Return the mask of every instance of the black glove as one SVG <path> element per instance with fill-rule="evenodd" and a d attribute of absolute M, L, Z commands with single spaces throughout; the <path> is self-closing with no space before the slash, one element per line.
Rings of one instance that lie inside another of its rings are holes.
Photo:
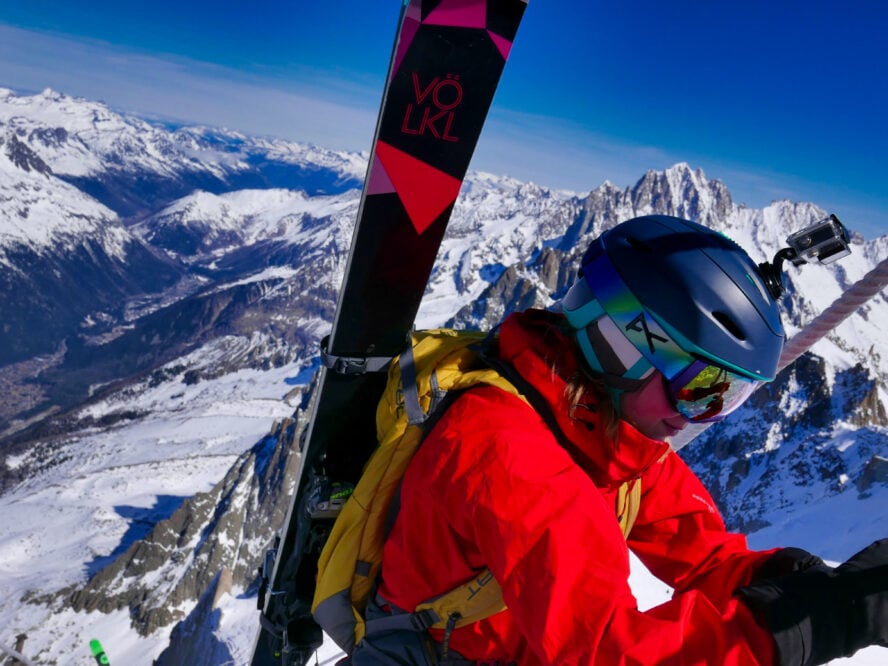
<path fill-rule="evenodd" d="M 850 656 L 863 647 L 870 645 L 888 646 L 888 538 L 876 542 L 855 555 L 845 563 L 834 569 L 803 557 L 798 559 L 800 566 L 808 566 L 769 579 L 761 580 L 737 591 L 755 611 L 773 635 L 778 648 L 781 666 L 816 666 L 836 658 Z"/>
<path fill-rule="evenodd" d="M 777 551 L 769 557 L 754 575 L 751 583 L 784 576 L 790 573 L 804 570 L 817 566 L 826 566 L 821 558 L 799 548 L 789 547 Z"/>

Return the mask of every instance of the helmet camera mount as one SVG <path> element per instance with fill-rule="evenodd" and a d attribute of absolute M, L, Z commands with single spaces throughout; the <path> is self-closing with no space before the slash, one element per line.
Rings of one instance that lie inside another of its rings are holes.
<path fill-rule="evenodd" d="M 829 264 L 851 253 L 847 231 L 836 215 L 832 214 L 827 217 L 789 236 L 786 240 L 788 246 L 778 251 L 772 261 L 759 264 L 759 271 L 769 291 L 775 300 L 780 298 L 784 292 L 782 263 L 788 259 L 795 266 L 810 263 Z"/>

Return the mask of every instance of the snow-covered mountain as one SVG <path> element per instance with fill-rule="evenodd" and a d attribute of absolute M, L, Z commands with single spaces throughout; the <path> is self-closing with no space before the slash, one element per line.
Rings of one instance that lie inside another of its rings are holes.
<path fill-rule="evenodd" d="M 296 184 L 309 195 L 357 188 L 363 176 L 362 157 L 272 140 L 258 139 L 206 128 L 169 129 L 117 114 L 102 104 L 73 99 L 49 90 L 34 96 L 21 96 L 0 88 L 0 202 L 0 252 L 5 292 L 24 296 L 2 300 L 0 318 L 17 324 L 0 328 L 0 363 L 9 363 L 56 351 L 77 322 L 93 335 L 108 332 L 108 324 L 126 314 L 114 309 L 122 303 L 163 291 L 186 277 L 182 266 L 172 262 L 156 247 L 134 235 L 127 227 L 196 190 L 216 193 Z M 194 288 L 186 279 L 181 290 Z"/>
<path fill-rule="evenodd" d="M 55 175 L 76 184 L 119 213 L 128 216 L 147 206 L 153 211 L 164 198 L 168 201 L 198 188 L 212 191 L 275 186 L 277 182 L 300 182 L 302 187 L 312 192 L 341 190 L 362 181 L 364 169 L 362 156 L 334 152 L 311 146 L 252 137 L 210 128 L 181 128 L 177 130 L 116 113 L 103 104 L 69 97 L 48 89 L 39 95 L 21 96 L 8 89 L 0 89 L 0 118 L 5 130 L 25 142 Z"/>
<path fill-rule="evenodd" d="M 27 633 L 24 650 L 44 663 L 81 663 L 72 645 L 101 637 L 114 663 L 189 663 L 199 653 L 207 664 L 245 663 L 255 629 L 255 570 L 286 511 L 318 342 L 329 330 L 358 204 L 366 157 L 204 128 L 168 128 L 116 113 L 105 106 L 48 91 L 31 97 L 0 90 L 0 257 L 5 283 L 1 293 L 0 385 L 7 397 L 0 414 L 0 599 L 0 643 L 12 646 L 18 633 Z M 879 333 L 888 327 L 885 295 L 878 296 L 752 399 L 749 406 L 701 436 L 682 453 L 712 489 L 731 526 L 749 531 L 754 546 L 799 545 L 838 561 L 888 531 L 888 341 Z M 418 326 L 490 327 L 515 308 L 548 307 L 566 288 L 588 240 L 621 220 L 651 212 L 694 218 L 733 237 L 759 261 L 770 260 L 789 234 L 827 214 L 814 204 L 779 201 L 759 211 L 734 204 L 726 185 L 680 163 L 664 172 L 648 171 L 632 186 L 603 183 L 584 196 L 490 174 L 472 173 L 463 189 L 418 317 Z M 854 236 L 853 254 L 834 266 L 789 268 L 784 309 L 787 328 L 794 333 L 888 254 L 888 237 L 870 240 Z M 638 574 L 638 595 L 648 606 L 661 601 L 669 591 Z M 856 664 L 884 663 L 883 650 L 853 659 Z"/>

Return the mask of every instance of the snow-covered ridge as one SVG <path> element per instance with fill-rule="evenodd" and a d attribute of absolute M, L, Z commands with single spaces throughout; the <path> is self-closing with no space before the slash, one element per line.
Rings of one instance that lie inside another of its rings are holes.
<path fill-rule="evenodd" d="M 178 228 L 185 229 L 202 236 L 206 249 L 218 249 L 215 244 L 220 236 L 228 236 L 227 245 L 249 246 L 264 240 L 276 239 L 296 243 L 303 243 L 318 237 L 318 230 L 311 228 L 310 221 L 337 217 L 348 211 L 353 218 L 359 195 L 355 190 L 340 195 L 308 197 L 302 190 L 271 189 L 267 190 L 242 190 L 221 194 L 197 191 L 176 201 L 169 206 L 140 222 L 132 230 L 149 242 L 160 235 Z"/>
<path fill-rule="evenodd" d="M 71 97 L 48 89 L 37 95 L 24 96 L 0 87 L 0 124 L 27 141 L 36 154 L 58 175 L 72 177 L 94 176 L 108 170 L 141 171 L 172 176 L 184 170 L 199 171 L 221 178 L 233 172 L 248 170 L 249 155 L 256 153 L 285 162 L 302 162 L 339 171 L 346 177 L 362 178 L 361 157 L 303 144 L 250 137 L 225 130 L 194 127 L 175 130 L 114 111 L 102 103 Z"/>
<path fill-rule="evenodd" d="M 66 182 L 33 168 L 22 168 L 23 161 L 21 144 L 16 144 L 15 134 L 0 135 L 0 257 L 4 248 L 14 245 L 25 245 L 36 249 L 49 247 L 59 243 L 63 237 L 74 239 L 88 235 L 105 235 L 109 254 L 122 258 L 124 254 L 123 246 L 129 239 L 128 234 L 119 225 L 118 217 L 113 211 Z"/>

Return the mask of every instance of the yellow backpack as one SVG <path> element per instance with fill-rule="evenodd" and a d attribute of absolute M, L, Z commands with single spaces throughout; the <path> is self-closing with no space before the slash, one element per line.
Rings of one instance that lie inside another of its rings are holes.
<path fill-rule="evenodd" d="M 346 653 L 351 654 L 365 634 L 364 612 L 380 571 L 382 551 L 393 500 L 406 469 L 427 431 L 427 420 L 437 414 L 447 394 L 483 384 L 497 387 L 528 402 L 518 389 L 485 361 L 479 353 L 487 334 L 482 332 L 437 329 L 413 333 L 410 346 L 390 365 L 386 387 L 377 409 L 377 447 L 367 464 L 357 485 L 336 519 L 318 562 L 318 575 L 312 610 L 315 620 Z M 414 613 L 422 613 L 426 628 L 454 628 L 481 620 L 505 609 L 500 586 L 488 569 L 462 586 L 417 607 Z M 640 483 L 621 487 L 617 510 L 624 534 L 628 535 L 637 513 L 640 496 Z"/>

